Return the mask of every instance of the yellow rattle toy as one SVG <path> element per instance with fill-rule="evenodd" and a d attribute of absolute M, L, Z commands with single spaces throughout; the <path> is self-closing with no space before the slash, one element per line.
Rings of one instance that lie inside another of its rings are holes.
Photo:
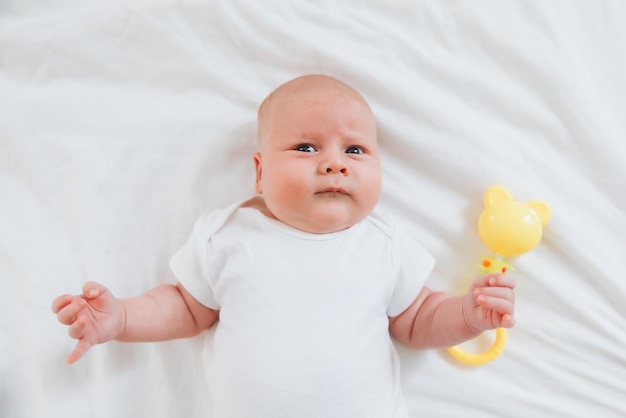
<path fill-rule="evenodd" d="M 529 252 L 538 245 L 542 237 L 543 228 L 551 218 L 551 210 L 545 202 L 536 200 L 526 203 L 513 200 L 511 193 L 505 188 L 500 186 L 492 186 L 486 192 L 484 196 L 485 207 L 478 219 L 478 230 L 481 240 L 497 255 L 493 257 L 486 257 L 482 260 L 481 269 L 484 273 L 514 271 L 513 266 L 505 262 L 502 258 L 520 255 Z M 507 330 L 503 328 L 497 328 L 495 341 L 489 350 L 480 354 L 469 353 L 457 346 L 449 347 L 448 351 L 453 357 L 462 362 L 471 365 L 481 365 L 493 361 L 503 352 L 507 337 Z"/>

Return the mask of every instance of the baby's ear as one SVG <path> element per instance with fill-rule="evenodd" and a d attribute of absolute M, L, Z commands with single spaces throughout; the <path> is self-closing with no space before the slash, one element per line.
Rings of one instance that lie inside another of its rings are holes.
<path fill-rule="evenodd" d="M 263 194 L 261 181 L 262 177 L 262 157 L 260 152 L 256 152 L 253 156 L 253 160 L 255 165 L 256 178 L 255 183 L 255 191 L 259 194 Z"/>
<path fill-rule="evenodd" d="M 543 227 L 548 223 L 551 218 L 551 210 L 549 206 L 545 202 L 538 200 L 533 200 L 535 201 L 528 202 L 528 206 L 536 213 L 541 221 Z"/>
<path fill-rule="evenodd" d="M 513 200 L 511 195 L 509 191 L 505 188 L 501 186 L 492 186 L 485 192 L 484 199 L 484 203 L 487 208 L 495 205 L 496 204 Z"/>

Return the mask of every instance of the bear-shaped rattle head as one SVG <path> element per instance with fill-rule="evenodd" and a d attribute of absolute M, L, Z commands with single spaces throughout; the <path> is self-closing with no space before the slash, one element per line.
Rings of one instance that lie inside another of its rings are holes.
<path fill-rule="evenodd" d="M 499 186 L 492 186 L 486 192 L 484 198 L 485 207 L 478 220 L 478 230 L 480 238 L 488 247 L 498 255 L 504 257 L 521 255 L 530 251 L 541 241 L 543 228 L 551 218 L 551 210 L 545 202 L 536 200 L 526 203 L 515 201 L 510 193 L 506 188 Z"/>

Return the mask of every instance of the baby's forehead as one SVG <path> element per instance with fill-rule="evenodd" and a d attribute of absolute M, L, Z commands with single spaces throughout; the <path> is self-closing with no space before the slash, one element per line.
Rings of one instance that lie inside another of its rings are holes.
<path fill-rule="evenodd" d="M 285 111 L 295 108 L 304 109 L 324 108 L 328 106 L 334 109 L 334 104 L 351 102 L 362 108 L 366 113 L 358 112 L 363 117 L 362 122 L 375 128 L 376 123 L 374 115 L 369 105 L 360 93 L 348 85 L 338 80 L 324 76 L 304 76 L 283 84 L 272 92 L 262 103 L 258 111 L 258 140 L 262 143 L 271 133 L 277 122 L 284 122 Z"/>

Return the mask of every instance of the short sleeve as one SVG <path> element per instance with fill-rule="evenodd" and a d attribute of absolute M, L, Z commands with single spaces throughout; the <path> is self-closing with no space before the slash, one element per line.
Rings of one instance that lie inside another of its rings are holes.
<path fill-rule="evenodd" d="M 387 316 L 392 317 L 400 314 L 410 306 L 424 286 L 435 264 L 435 260 L 433 256 L 417 242 L 402 231 L 395 228 L 392 235 L 392 258 L 393 270 L 396 279 L 392 291 L 387 310 Z"/>
<path fill-rule="evenodd" d="M 170 260 L 170 268 L 178 280 L 192 296 L 204 305 L 212 309 L 219 309 L 210 284 L 207 260 L 208 252 L 208 241 L 209 237 L 204 234 L 207 217 L 203 216 L 195 224 L 192 234 L 182 248 L 179 249 Z"/>
<path fill-rule="evenodd" d="M 214 284 L 211 279 L 209 264 L 211 237 L 226 224 L 230 216 L 241 206 L 242 202 L 236 202 L 225 208 L 213 210 L 201 216 L 194 226 L 192 234 L 184 245 L 170 260 L 170 268 L 178 280 L 192 296 L 204 305 L 212 309 L 219 310 L 220 306 L 214 295 Z"/>

